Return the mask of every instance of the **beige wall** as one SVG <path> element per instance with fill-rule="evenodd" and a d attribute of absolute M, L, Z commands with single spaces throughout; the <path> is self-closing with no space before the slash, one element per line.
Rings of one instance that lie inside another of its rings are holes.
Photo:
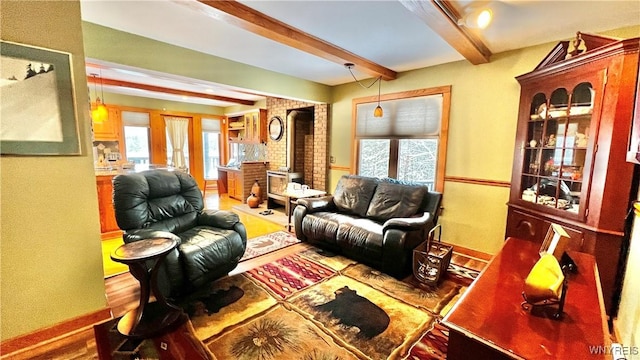
<path fill-rule="evenodd" d="M 18 157 L 5 155 L 0 158 L 1 178 L 1 230 L 0 269 L 1 339 L 4 340 L 102 309 L 106 307 L 101 255 L 96 185 L 90 148 L 89 113 L 79 1 L 2 1 L 0 19 L 2 39 L 71 53 L 76 97 L 76 109 L 83 155 L 79 156 Z"/>
<path fill-rule="evenodd" d="M 622 343 L 629 351 L 627 359 L 632 360 L 640 360 L 640 303 L 637 298 L 640 293 L 640 211 L 636 210 L 635 215 L 630 242 L 626 268 L 624 278 L 619 309 L 615 323 L 619 337 L 618 342 Z M 637 199 L 640 200 L 640 194 L 638 194 Z"/>

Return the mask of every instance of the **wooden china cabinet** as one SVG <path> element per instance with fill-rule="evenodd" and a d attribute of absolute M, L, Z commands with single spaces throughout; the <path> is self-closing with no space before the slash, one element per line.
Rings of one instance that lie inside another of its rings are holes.
<path fill-rule="evenodd" d="M 638 57 L 640 38 L 621 40 L 600 36 L 578 33 L 575 40 L 560 42 L 532 72 L 516 77 L 522 88 L 509 202 L 506 235 L 541 243 L 551 223 L 557 223 L 565 227 L 571 238 L 570 249 L 594 254 L 597 260 L 607 312 L 611 313 L 625 221 L 631 197 L 637 195 L 637 189 L 632 189 L 634 165 L 625 160 L 634 108 L 638 75 Z"/>

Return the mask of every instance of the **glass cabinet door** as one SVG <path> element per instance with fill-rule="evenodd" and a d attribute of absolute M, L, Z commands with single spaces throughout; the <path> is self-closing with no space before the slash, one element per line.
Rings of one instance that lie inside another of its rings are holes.
<path fill-rule="evenodd" d="M 588 145 L 592 116 L 594 93 L 592 85 L 587 82 L 579 83 L 574 89 L 559 88 L 548 94 L 538 93 L 532 97 L 527 130 L 527 138 L 525 143 L 521 185 L 523 200 L 577 214 L 581 208 L 581 198 L 585 196 L 583 192 L 583 174 L 586 170 Z"/>

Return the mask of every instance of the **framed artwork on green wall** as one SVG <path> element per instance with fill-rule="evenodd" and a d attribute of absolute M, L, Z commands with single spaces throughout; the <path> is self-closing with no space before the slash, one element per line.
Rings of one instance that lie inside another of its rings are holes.
<path fill-rule="evenodd" d="M 80 148 L 71 63 L 71 54 L 63 52 L 9 42 L 0 41 L 0 90 L 2 94 L 0 105 L 0 155 L 81 155 Z"/>

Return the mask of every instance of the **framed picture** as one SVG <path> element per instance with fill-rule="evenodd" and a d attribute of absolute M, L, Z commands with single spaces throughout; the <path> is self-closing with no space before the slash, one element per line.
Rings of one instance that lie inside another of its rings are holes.
<path fill-rule="evenodd" d="M 80 148 L 71 63 L 72 54 L 9 42 L 0 41 L 0 90 L 2 97 L 0 104 L 0 154 L 5 155 L 81 155 Z"/>

